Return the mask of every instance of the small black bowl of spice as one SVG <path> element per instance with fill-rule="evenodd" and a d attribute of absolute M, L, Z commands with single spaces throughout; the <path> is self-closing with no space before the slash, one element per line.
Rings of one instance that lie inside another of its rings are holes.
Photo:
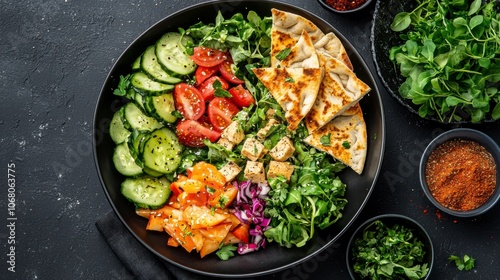
<path fill-rule="evenodd" d="M 496 142 L 484 133 L 473 129 L 463 128 L 456 128 L 443 133 L 434 139 L 427 147 L 422 156 L 419 169 L 421 186 L 428 199 L 441 211 L 459 217 L 472 217 L 483 213 L 492 208 L 500 198 L 500 175 L 498 171 L 500 164 L 500 149 Z"/>
<path fill-rule="evenodd" d="M 373 0 L 318 0 L 319 3 L 325 8 L 330 11 L 337 13 L 349 13 L 358 11 L 368 6 L 372 1 Z"/>

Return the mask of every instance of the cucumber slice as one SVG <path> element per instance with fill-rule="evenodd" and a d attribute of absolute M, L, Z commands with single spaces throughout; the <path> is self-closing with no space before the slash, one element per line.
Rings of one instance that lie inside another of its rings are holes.
<path fill-rule="evenodd" d="M 145 167 L 163 174 L 168 174 L 174 172 L 179 165 L 181 160 L 182 145 L 179 142 L 177 137 L 174 132 L 165 127 L 157 130 L 151 133 L 151 137 L 145 142 L 142 157 Z"/>
<path fill-rule="evenodd" d="M 112 139 L 115 144 L 119 144 L 127 140 L 131 133 L 130 131 L 126 129 L 124 123 L 123 124 L 124 112 L 124 106 L 114 113 L 114 114 L 111 121 L 109 131 L 110 135 Z"/>
<path fill-rule="evenodd" d="M 181 79 L 172 76 L 162 69 L 161 65 L 158 62 L 155 52 L 155 46 L 151 46 L 147 48 L 142 57 L 140 66 L 142 70 L 152 78 L 158 82 L 173 84 L 180 83 Z"/>
<path fill-rule="evenodd" d="M 155 209 L 160 207 L 166 203 L 171 193 L 170 186 L 170 182 L 165 178 L 155 178 L 148 176 L 143 176 L 136 178 L 126 178 L 121 185 L 121 193 L 130 201 L 140 208 L 148 208 Z"/>
<path fill-rule="evenodd" d="M 132 98 L 135 103 L 142 109 L 145 110 L 144 100 L 145 100 L 144 96 L 143 95 L 139 93 L 134 91 L 135 93 Z"/>
<path fill-rule="evenodd" d="M 196 64 L 191 60 L 190 55 L 185 52 L 185 46 L 189 44 L 193 44 L 193 39 L 186 35 L 182 36 L 180 33 L 174 32 L 169 32 L 162 36 L 157 42 L 155 48 L 158 61 L 165 71 L 170 72 L 175 75 L 175 74 L 183 76 L 193 73 L 196 69 Z"/>
<path fill-rule="evenodd" d="M 130 152 L 128 144 L 124 142 L 115 147 L 113 158 L 113 162 L 115 167 L 120 174 L 127 176 L 137 176 L 143 173 L 142 168 L 138 165 L 136 163 Z"/>
<path fill-rule="evenodd" d="M 137 57 L 135 61 L 133 62 L 132 66 L 132 70 L 136 71 L 140 70 L 141 66 L 142 55 L 138 57 Z"/>
<path fill-rule="evenodd" d="M 142 155 L 144 144 L 149 137 L 150 137 L 150 133 L 148 132 L 142 132 L 135 130 L 135 132 L 134 130 L 129 138 L 128 144 L 131 156 L 133 157 L 137 165 L 141 166 L 144 170 L 144 165 L 142 161 Z"/>
<path fill-rule="evenodd" d="M 173 123 L 178 119 L 171 113 L 175 110 L 174 99 L 172 93 L 163 94 L 158 96 L 147 96 L 145 99 L 145 106 L 147 109 L 147 111 L 159 119 L 165 121 L 169 123 Z"/>
<path fill-rule="evenodd" d="M 173 91 L 174 86 L 170 84 L 160 83 L 155 81 L 148 77 L 149 76 L 142 72 L 135 72 L 132 76 L 130 80 L 132 86 L 138 91 L 146 95 L 158 95 L 166 93 Z"/>
<path fill-rule="evenodd" d="M 134 102 L 130 102 L 125 105 L 124 110 L 124 126 L 130 130 L 147 131 L 151 131 L 160 128 L 164 126 L 154 118 L 146 115 Z"/>

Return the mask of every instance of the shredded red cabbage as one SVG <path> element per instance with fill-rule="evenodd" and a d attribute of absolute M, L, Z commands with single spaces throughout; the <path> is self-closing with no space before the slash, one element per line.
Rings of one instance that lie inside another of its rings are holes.
<path fill-rule="evenodd" d="M 252 183 L 251 181 L 247 181 L 239 183 L 235 181 L 233 184 L 238 188 L 238 193 L 234 205 L 235 210 L 234 215 L 242 222 L 251 226 L 249 231 L 250 237 L 249 244 L 240 243 L 238 246 L 238 254 L 244 254 L 249 253 L 257 250 L 262 247 L 262 248 L 266 248 L 266 239 L 263 232 L 268 229 L 271 219 L 264 216 L 264 211 L 266 204 L 266 199 L 271 187 L 266 183 Z"/>

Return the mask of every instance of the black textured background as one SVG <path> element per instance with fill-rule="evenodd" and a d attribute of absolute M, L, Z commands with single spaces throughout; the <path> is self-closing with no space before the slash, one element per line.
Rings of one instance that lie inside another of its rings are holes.
<path fill-rule="evenodd" d="M 95 221 L 111 210 L 98 179 L 92 154 L 92 118 L 98 95 L 105 78 L 112 65 L 127 46 L 147 28 L 169 14 L 200 1 L 188 0 L 165 0 L 161 1 L 129 0 L 122 1 L 30 0 L 12 1 L 0 0 L 0 164 L 0 279 L 133 279 L 131 275 L 121 264 L 96 230 Z M 418 161 L 427 143 L 437 134 L 453 127 L 423 120 L 407 111 L 390 96 L 379 83 L 385 109 L 387 138 L 384 161 L 377 185 L 368 205 L 348 233 L 328 250 L 292 270 L 275 275 L 274 279 L 348 279 L 345 264 L 345 246 L 355 227 L 372 216 L 385 213 L 397 213 L 409 216 L 422 224 L 433 238 L 436 257 L 431 279 L 497 279 L 500 265 L 500 205 L 478 218 L 456 218 L 437 212 L 423 195 L 418 182 Z M 336 15 L 323 10 L 318 2 L 293 0 L 287 2 L 305 8 L 328 21 L 350 40 L 364 58 L 375 76 L 370 45 L 370 29 L 374 5 L 355 15 Z M 16 196 L 16 273 L 7 272 L 8 237 L 7 220 L 7 164 L 15 162 Z M 447 259 L 450 254 L 468 254 L 476 259 L 476 267 L 469 272 L 459 271 Z M 490 124 L 466 125 L 487 133 L 498 142 L 500 138 L 499 122 Z"/>

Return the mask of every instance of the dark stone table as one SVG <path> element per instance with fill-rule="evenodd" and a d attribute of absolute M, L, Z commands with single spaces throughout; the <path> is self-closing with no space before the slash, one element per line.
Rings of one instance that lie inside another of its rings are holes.
<path fill-rule="evenodd" d="M 99 181 L 92 153 L 92 122 L 95 105 L 102 85 L 110 68 L 127 46 L 146 29 L 164 17 L 180 9 L 201 1 L 190 0 L 120 1 L 31 0 L 11 1 L 0 0 L 0 82 L 2 89 L 0 99 L 0 180 L 1 184 L 0 203 L 2 225 L 0 229 L 1 279 L 133 279 L 95 228 L 95 221 L 111 210 Z M 385 111 L 387 137 L 383 166 L 376 186 L 368 204 L 354 224 L 327 252 L 328 258 L 314 258 L 293 269 L 273 276 L 277 279 L 348 279 L 345 263 L 346 244 L 350 235 L 361 222 L 377 214 L 397 213 L 409 216 L 422 224 L 433 238 L 436 257 L 431 279 L 497 279 L 500 271 L 500 205 L 478 218 L 456 218 L 437 211 L 424 196 L 418 181 L 418 162 L 425 146 L 434 135 L 454 127 L 426 121 L 409 112 L 392 98 L 379 83 Z M 332 14 L 323 9 L 318 2 L 293 0 L 288 2 L 304 8 L 325 19 L 345 35 L 361 54 L 375 75 L 370 45 L 370 29 L 374 5 L 354 16 Z M 476 267 L 470 271 L 460 271 L 446 259 L 452 254 L 461 255 L 468 254 L 476 259 Z M 491 124 L 465 125 L 486 132 L 498 142 L 500 138 L 499 122 Z M 15 258 L 15 273 L 8 270 L 11 258 Z M 9 203 L 9 193 L 15 193 L 15 206 Z M 16 188 L 8 192 L 9 183 Z M 9 206 L 15 213 L 9 214 Z M 15 244 L 14 257 L 11 248 Z"/>

